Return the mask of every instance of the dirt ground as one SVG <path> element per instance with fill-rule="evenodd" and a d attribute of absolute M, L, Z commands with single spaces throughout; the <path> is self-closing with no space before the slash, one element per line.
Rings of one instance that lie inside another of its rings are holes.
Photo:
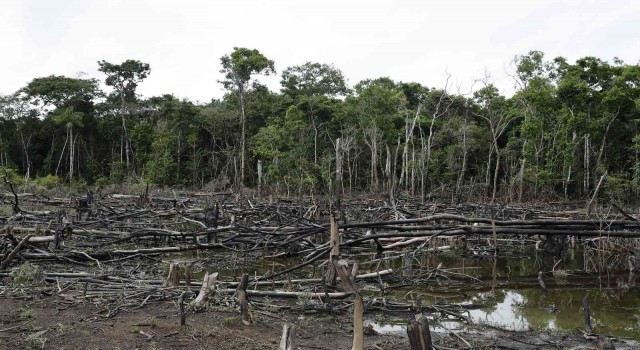
<path fill-rule="evenodd" d="M 34 300 L 4 298 L 0 299 L 0 349 L 211 349 L 278 349 L 283 323 L 287 321 L 296 324 L 295 349 L 350 349 L 352 344 L 349 315 L 311 315 L 297 316 L 254 312 L 255 323 L 250 326 L 244 326 L 236 313 L 225 311 L 208 311 L 188 314 L 185 328 L 180 326 L 178 307 L 169 301 L 152 303 L 140 309 L 117 313 L 112 319 L 101 316 L 104 307 L 98 305 L 66 300 L 61 297 L 45 297 Z M 434 343 L 442 349 L 464 349 L 470 345 L 476 349 L 584 349 L 595 348 L 595 343 L 584 340 L 578 332 L 563 333 L 557 332 L 511 332 L 480 327 L 455 335 L 434 333 Z M 410 349 L 407 337 L 399 334 L 393 335 L 367 334 L 365 338 L 365 349 Z M 640 349 L 637 343 L 617 342 L 616 349 Z"/>

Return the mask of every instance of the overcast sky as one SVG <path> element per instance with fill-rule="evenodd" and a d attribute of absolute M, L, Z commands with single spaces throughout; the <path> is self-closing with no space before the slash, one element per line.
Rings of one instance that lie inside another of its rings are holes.
<path fill-rule="evenodd" d="M 544 51 L 548 58 L 563 56 L 571 60 L 589 55 L 608 60 L 617 57 L 636 65 L 640 59 L 640 1 L 634 0 L 436 0 L 403 0 L 393 1 L 371 0 L 223 0 L 0 0 L 0 94 L 9 94 L 22 87 L 33 78 L 51 75 L 84 76 L 104 80 L 95 63 L 101 59 L 117 64 L 127 59 L 138 59 L 151 65 L 151 74 L 138 90 L 145 96 L 170 93 L 196 101 L 208 101 L 223 94 L 220 79 L 220 57 L 231 52 L 234 46 L 256 48 L 275 62 L 277 71 L 309 61 L 333 64 L 344 72 L 351 86 L 363 79 L 387 76 L 395 80 L 419 82 L 430 87 L 443 87 L 446 71 L 452 74 L 455 84 L 462 84 L 463 90 L 488 71 L 497 85 L 507 94 L 513 84 L 508 74 L 514 70 L 510 63 L 515 55 L 534 49 Z M 279 90 L 279 77 L 261 79 L 274 90 Z"/>

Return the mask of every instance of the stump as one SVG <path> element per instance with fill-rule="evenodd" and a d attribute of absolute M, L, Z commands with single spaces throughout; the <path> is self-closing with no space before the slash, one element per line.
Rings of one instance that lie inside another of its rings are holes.
<path fill-rule="evenodd" d="M 412 320 L 411 322 L 407 327 L 407 332 L 410 342 L 411 350 L 433 350 L 433 346 L 428 323 L 426 316 L 421 316 L 419 320 Z"/>
<path fill-rule="evenodd" d="M 207 302 L 209 298 L 209 294 L 214 290 L 218 275 L 218 272 L 210 274 L 206 272 L 203 281 L 202 286 L 199 293 L 194 302 L 194 306 L 197 310 L 205 307 Z"/>
<path fill-rule="evenodd" d="M 250 309 L 249 311 L 248 299 L 247 295 L 246 290 L 248 283 L 248 275 L 246 272 L 242 277 L 241 281 L 237 288 L 238 299 L 240 306 L 240 310 L 242 322 L 246 325 L 250 325 L 253 323 L 253 319 Z"/>
<path fill-rule="evenodd" d="M 281 340 L 279 348 L 279 350 L 294 350 L 294 346 L 295 326 L 289 323 L 285 323 L 283 326 L 283 331 Z"/>
<path fill-rule="evenodd" d="M 167 287 L 174 287 L 179 285 L 181 276 L 181 271 L 180 264 L 178 263 L 171 263 L 169 269 L 168 275 L 166 280 L 165 281 L 164 286 Z"/>

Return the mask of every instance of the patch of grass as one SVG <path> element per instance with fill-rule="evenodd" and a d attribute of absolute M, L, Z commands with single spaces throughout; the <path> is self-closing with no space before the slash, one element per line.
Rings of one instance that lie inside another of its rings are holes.
<path fill-rule="evenodd" d="M 20 316 L 21 319 L 30 319 L 34 318 L 35 314 L 36 313 L 32 310 L 34 309 L 26 308 L 28 309 L 21 309 Z"/>
<path fill-rule="evenodd" d="M 233 317 L 225 317 L 223 320 L 223 325 L 227 326 L 231 326 L 235 324 L 235 318 Z"/>
<path fill-rule="evenodd" d="M 12 271 L 10 275 L 11 281 L 8 286 L 8 294 L 12 295 L 21 296 L 29 294 L 33 289 L 34 286 L 40 286 L 43 281 L 43 271 L 39 266 L 26 262 L 21 265 L 17 270 Z"/>
<path fill-rule="evenodd" d="M 27 350 L 44 349 L 44 346 L 47 340 L 47 339 L 42 336 L 36 336 L 34 337 L 28 337 L 25 349 Z"/>

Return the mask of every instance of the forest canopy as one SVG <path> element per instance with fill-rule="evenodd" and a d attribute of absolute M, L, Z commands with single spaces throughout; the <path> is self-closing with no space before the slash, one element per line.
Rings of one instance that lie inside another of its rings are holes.
<path fill-rule="evenodd" d="M 487 79 L 478 82 L 470 95 L 453 90 L 448 80 L 444 87 L 435 88 L 424 82 L 401 82 L 388 77 L 373 77 L 348 86 L 346 77 L 335 65 L 310 62 L 276 71 L 276 63 L 254 49 L 238 48 L 219 59 L 226 95 L 206 103 L 197 103 L 168 94 L 144 98 L 136 90 L 152 72 L 150 64 L 131 59 L 120 63 L 98 62 L 101 78 L 75 78 L 54 75 L 34 78 L 24 87 L 9 95 L 0 95 L 0 164 L 15 182 L 110 184 L 136 178 L 161 186 L 201 187 L 208 184 L 218 187 L 254 187 L 286 194 L 322 194 L 338 189 L 345 192 L 399 192 L 424 198 L 439 196 L 458 201 L 481 197 L 515 201 L 537 198 L 588 198 L 604 178 L 606 195 L 628 201 L 635 200 L 640 189 L 640 67 L 614 59 L 612 63 L 592 56 L 571 62 L 561 57 L 550 59 L 537 50 L 515 57 L 513 76 L 516 91 L 508 97 Z M 259 82 L 260 76 L 281 73 L 281 91 L 271 91 Z"/>

